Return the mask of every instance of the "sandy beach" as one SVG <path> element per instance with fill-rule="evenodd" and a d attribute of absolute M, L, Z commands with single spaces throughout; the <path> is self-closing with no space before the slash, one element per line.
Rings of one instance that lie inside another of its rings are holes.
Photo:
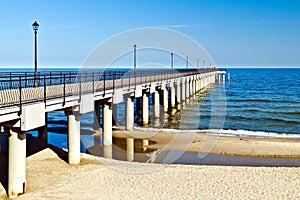
<path fill-rule="evenodd" d="M 76 166 L 71 166 L 67 164 L 65 160 L 66 152 L 50 145 L 48 145 L 32 137 L 28 137 L 28 143 L 27 172 L 27 190 L 25 194 L 21 195 L 18 199 L 300 199 L 299 189 L 300 185 L 300 171 L 298 167 L 258 167 L 228 166 L 186 165 L 142 163 L 120 161 L 92 156 L 87 154 L 81 154 L 81 164 Z M 298 141 L 284 141 L 293 149 L 298 149 Z M 0 189 L 0 198 L 5 200 L 6 196 L 5 191 L 1 184 Z M 264 151 L 269 151 L 271 147 L 267 146 Z M 237 138 L 232 138 L 233 140 L 244 141 Z M 227 142 L 230 138 L 226 138 L 223 142 Z M 282 145 L 278 140 L 275 144 Z M 219 143 L 222 144 L 222 139 L 219 138 Z M 164 141 L 165 140 L 161 140 L 161 145 Z M 159 134 L 155 137 L 161 137 Z"/>

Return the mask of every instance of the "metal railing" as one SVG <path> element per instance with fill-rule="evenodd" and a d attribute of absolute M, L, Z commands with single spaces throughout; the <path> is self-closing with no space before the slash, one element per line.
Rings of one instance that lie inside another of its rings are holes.
<path fill-rule="evenodd" d="M 200 70 L 192 69 L 179 69 L 173 70 L 169 69 L 137 70 L 135 75 L 133 70 L 123 69 L 117 69 L 119 70 L 85 71 L 72 71 L 50 72 L 40 72 L 35 78 L 34 73 L 25 72 L 21 73 L 10 72 L 12 73 L 0 73 L 0 108 L 15 106 L 19 106 L 21 111 L 22 104 L 25 104 L 39 102 L 46 102 L 49 100 L 59 98 L 63 98 L 63 103 L 65 103 L 67 97 L 74 96 L 79 96 L 79 102 L 82 94 L 101 92 L 104 97 L 108 91 L 113 92 L 117 89 L 122 88 L 134 89 L 137 85 L 146 84 L 150 85 L 154 82 L 159 82 L 173 79 L 207 72 L 216 71 L 216 69 L 204 69 Z M 37 78 L 38 83 L 38 87 L 34 87 L 34 83 Z"/>

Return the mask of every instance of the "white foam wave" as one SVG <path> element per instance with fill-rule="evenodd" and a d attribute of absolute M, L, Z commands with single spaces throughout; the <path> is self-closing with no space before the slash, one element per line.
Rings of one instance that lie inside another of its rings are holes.
<path fill-rule="evenodd" d="M 293 139 L 300 139 L 300 134 L 283 133 L 269 132 L 259 131 L 239 130 L 235 130 L 215 129 L 193 130 L 187 130 L 169 129 L 149 128 L 135 127 L 136 130 L 153 131 L 162 132 L 183 133 L 189 133 L 193 134 L 197 133 L 202 134 L 218 135 L 223 136 L 242 137 L 246 137 L 267 138 L 274 138 Z"/>

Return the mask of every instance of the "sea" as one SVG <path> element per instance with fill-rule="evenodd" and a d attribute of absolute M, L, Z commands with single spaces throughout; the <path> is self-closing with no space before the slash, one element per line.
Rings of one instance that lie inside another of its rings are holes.
<path fill-rule="evenodd" d="M 148 128 L 155 129 L 159 128 L 172 129 L 197 130 L 211 130 L 211 132 L 221 132 L 225 135 L 245 135 L 251 137 L 279 137 L 283 135 L 293 135 L 300 138 L 300 68 L 228 68 L 226 71 L 226 80 L 220 82 L 196 94 L 179 107 L 171 110 L 163 115 L 158 121 L 152 120 Z M 52 144 L 61 148 L 67 148 L 67 118 L 61 110 L 48 113 L 48 143 Z M 92 112 L 81 116 L 81 129 L 89 131 L 94 131 L 94 116 Z M 82 152 L 94 145 L 95 140 L 91 134 L 81 134 L 81 148 Z M 123 126 L 124 120 L 125 105 L 122 103 L 118 105 L 118 115 L 117 117 L 118 125 Z M 135 110 L 135 126 L 139 127 L 141 123 L 141 113 Z M 3 69 L 1 72 L 6 72 L 14 70 L 13 69 Z M 28 133 L 37 136 L 37 131 L 32 131 Z M 28 69 L 14 69 L 16 71 L 23 72 Z M 79 69 L 55 69 L 66 71 Z M 152 97 L 150 94 L 150 108 L 152 104 Z M 42 69 L 46 72 L 54 69 Z M 135 108 L 138 104 L 135 99 Z"/>

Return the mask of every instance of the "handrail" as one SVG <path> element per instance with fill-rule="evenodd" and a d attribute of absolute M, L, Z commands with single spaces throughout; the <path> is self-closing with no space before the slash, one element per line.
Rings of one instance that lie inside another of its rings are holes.
<path fill-rule="evenodd" d="M 79 103 L 82 95 L 88 93 L 103 92 L 104 97 L 108 90 L 114 90 L 120 88 L 134 89 L 133 87 L 139 84 L 149 83 L 166 80 L 169 82 L 173 77 L 177 78 L 215 71 L 218 69 L 204 69 L 200 70 L 194 69 L 179 69 L 175 70 L 167 69 L 158 69 L 136 70 L 137 73 L 133 73 L 129 70 L 124 70 L 120 69 L 118 70 L 79 71 L 43 72 L 38 73 L 35 78 L 34 73 L 25 72 L 27 73 L 12 72 L 6 73 L 0 73 L 0 108 L 12 106 L 16 106 L 20 107 L 20 113 L 21 111 L 22 104 L 38 102 L 46 102 L 51 99 L 58 98 L 63 98 L 63 105 L 65 105 L 67 96 L 79 95 Z M 34 83 L 37 78 L 38 82 L 38 87 L 34 87 Z M 13 94 L 17 97 L 12 98 Z M 146 78 L 150 76 L 150 80 Z M 52 87 L 53 91 L 49 91 Z M 13 91 L 18 91 L 17 93 Z"/>

